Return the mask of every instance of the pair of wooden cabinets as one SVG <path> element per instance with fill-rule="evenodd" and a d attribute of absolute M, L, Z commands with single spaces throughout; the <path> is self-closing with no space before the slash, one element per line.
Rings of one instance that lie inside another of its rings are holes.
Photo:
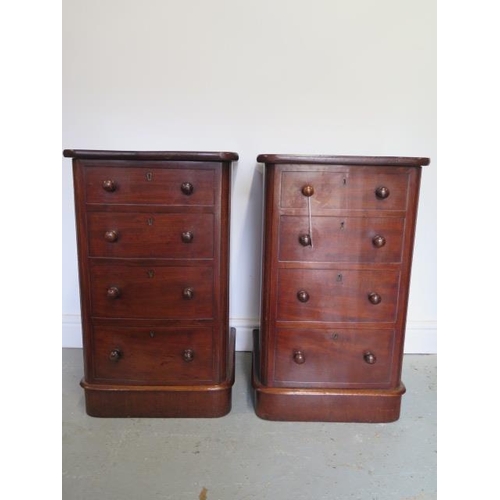
<path fill-rule="evenodd" d="M 235 330 L 229 326 L 229 240 L 231 163 L 239 158 L 233 152 L 137 152 L 66 150 L 62 154 L 73 161 L 84 359 L 83 381 L 88 415 L 104 417 L 220 417 L 230 412 L 234 369 Z M 263 418 L 278 420 L 386 422 L 399 418 L 401 397 L 404 392 L 401 375 L 408 294 L 421 168 L 429 163 L 428 158 L 261 155 L 256 159 L 265 165 L 265 208 L 262 261 L 261 328 L 254 332 L 253 381 L 256 414 Z"/>

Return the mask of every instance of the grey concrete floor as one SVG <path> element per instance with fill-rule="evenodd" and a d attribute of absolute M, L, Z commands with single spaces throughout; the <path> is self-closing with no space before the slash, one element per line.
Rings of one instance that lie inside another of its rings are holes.
<path fill-rule="evenodd" d="M 402 379 L 408 389 L 402 400 L 401 417 L 397 422 L 386 424 L 310 423 L 274 422 L 261 420 L 254 413 L 250 385 L 251 353 L 236 352 L 236 380 L 233 390 L 233 408 L 227 416 L 217 419 L 105 419 L 90 417 L 85 414 L 83 391 L 78 384 L 83 374 L 81 349 L 63 349 L 62 360 L 62 500 L 253 500 L 339 500 L 348 499 L 371 500 L 428 500 L 436 498 L 436 369 L 437 357 L 433 355 L 405 355 Z"/>

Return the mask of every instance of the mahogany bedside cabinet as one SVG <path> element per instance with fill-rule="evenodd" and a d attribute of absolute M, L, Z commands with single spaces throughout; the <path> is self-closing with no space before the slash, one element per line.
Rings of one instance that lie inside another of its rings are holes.
<path fill-rule="evenodd" d="M 319 156 L 261 154 L 256 160 L 264 164 L 265 202 L 261 310 L 261 328 L 254 331 L 253 376 L 255 411 L 259 417 L 271 420 L 363 422 L 389 422 L 399 419 L 401 400 L 405 388 L 401 380 L 401 374 L 411 266 L 421 171 L 421 166 L 429 164 L 429 158 L 386 157 Z"/>
<path fill-rule="evenodd" d="M 72 158 L 74 185 L 84 360 L 84 376 L 81 383 L 85 393 L 86 410 L 89 415 L 100 417 L 221 417 L 231 409 L 231 391 L 234 380 L 234 330 L 228 327 L 230 183 L 231 162 L 238 159 L 238 154 L 230 152 L 155 152 L 64 150 L 63 156 Z"/>

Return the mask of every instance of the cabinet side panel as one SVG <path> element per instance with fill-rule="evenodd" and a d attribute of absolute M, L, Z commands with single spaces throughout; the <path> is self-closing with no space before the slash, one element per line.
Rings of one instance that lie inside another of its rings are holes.
<path fill-rule="evenodd" d="M 394 388 L 401 382 L 402 363 L 404 351 L 404 345 L 408 305 L 411 277 L 412 261 L 413 257 L 416 225 L 419 197 L 421 174 L 421 167 L 413 167 L 410 173 L 407 206 L 407 212 L 405 221 L 403 247 L 403 258 L 401 268 L 401 284 L 399 292 L 398 305 L 398 334 L 396 338 L 395 351 L 395 358 L 392 377 Z"/>
<path fill-rule="evenodd" d="M 215 178 L 215 213 L 214 236 L 214 248 L 216 248 L 214 262 L 214 294 L 215 300 L 214 309 L 216 313 L 216 324 L 214 358 L 217 367 L 219 367 L 218 382 L 226 380 L 232 369 L 226 365 L 229 353 L 230 334 L 229 327 L 229 266 L 230 244 L 230 216 L 231 198 L 230 194 L 231 178 L 231 163 L 223 162 L 216 171 Z"/>
<path fill-rule="evenodd" d="M 270 164 L 265 166 L 264 179 L 264 196 L 263 249 L 262 258 L 263 262 L 262 281 L 262 290 L 261 323 L 259 343 L 261 347 L 260 370 L 260 376 L 264 384 L 271 384 L 274 371 L 274 357 L 273 357 L 275 338 L 274 332 L 275 328 L 277 296 L 276 290 L 277 284 L 277 260 L 278 244 L 277 240 L 279 220 L 277 206 L 280 196 L 280 178 L 281 168 Z"/>
<path fill-rule="evenodd" d="M 88 253 L 88 241 L 87 222 L 85 204 L 85 167 L 79 159 L 73 159 L 73 174 L 76 228 L 78 263 L 79 288 L 82 326 L 82 340 L 84 360 L 84 377 L 87 381 L 91 380 L 93 371 L 92 366 L 92 359 L 91 355 L 92 349 L 91 321 L 90 316 L 90 283 Z"/>

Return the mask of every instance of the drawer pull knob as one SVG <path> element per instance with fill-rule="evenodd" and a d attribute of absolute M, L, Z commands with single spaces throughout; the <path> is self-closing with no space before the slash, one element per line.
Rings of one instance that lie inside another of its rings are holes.
<path fill-rule="evenodd" d="M 116 183 L 112 180 L 105 180 L 102 185 L 103 189 L 108 192 L 114 192 L 116 189 Z"/>
<path fill-rule="evenodd" d="M 308 302 L 310 297 L 308 293 L 304 290 L 301 290 L 297 292 L 297 297 L 299 301 L 304 303 Z"/>
<path fill-rule="evenodd" d="M 112 243 L 117 241 L 118 239 L 118 234 L 116 231 L 112 230 L 108 231 L 107 230 L 104 236 L 104 239 L 108 242 Z"/>
<path fill-rule="evenodd" d="M 182 233 L 181 238 L 184 243 L 191 243 L 193 240 L 194 236 L 192 232 L 188 231 Z"/>
<path fill-rule="evenodd" d="M 116 362 L 122 357 L 122 354 L 120 350 L 118 349 L 113 349 L 109 354 L 109 360 Z"/>
<path fill-rule="evenodd" d="M 183 298 L 187 300 L 191 300 L 194 296 L 194 291 L 193 289 L 188 287 L 183 290 Z"/>
<path fill-rule="evenodd" d="M 107 293 L 108 298 L 113 299 L 117 299 L 120 295 L 121 293 L 119 288 L 115 286 L 112 286 L 108 288 Z"/>
<path fill-rule="evenodd" d="M 309 185 L 307 185 L 303 187 L 301 191 L 304 196 L 309 197 L 313 195 L 314 194 L 314 190 L 313 186 Z"/>
<path fill-rule="evenodd" d="M 364 355 L 364 359 L 367 364 L 374 364 L 376 361 L 376 357 L 373 353 L 368 351 Z"/>
<path fill-rule="evenodd" d="M 311 238 L 309 234 L 303 234 L 299 236 L 299 241 L 302 246 L 310 246 L 311 244 Z"/>
<path fill-rule="evenodd" d="M 373 237 L 372 242 L 373 246 L 377 248 L 380 248 L 386 245 L 386 240 L 383 236 L 379 235 L 377 235 Z"/>
<path fill-rule="evenodd" d="M 368 299 L 372 304 L 376 305 L 380 303 L 382 299 L 380 294 L 376 293 L 377 292 L 373 292 L 368 295 Z"/>
<path fill-rule="evenodd" d="M 303 352 L 299 350 L 298 351 L 294 351 L 293 355 L 293 359 L 295 363 L 300 364 L 304 364 L 305 362 L 305 357 Z"/>
<path fill-rule="evenodd" d="M 183 358 L 185 362 L 189 362 L 193 361 L 194 357 L 194 351 L 191 349 L 185 349 L 183 353 Z"/>
<path fill-rule="evenodd" d="M 188 182 L 184 182 L 183 184 L 182 182 L 181 189 L 182 193 L 188 196 L 192 194 L 194 189 L 193 185 L 192 184 Z"/>
<path fill-rule="evenodd" d="M 384 199 L 388 198 L 390 194 L 390 190 L 387 187 L 383 186 L 378 186 L 375 191 L 376 197 L 380 199 Z"/>

